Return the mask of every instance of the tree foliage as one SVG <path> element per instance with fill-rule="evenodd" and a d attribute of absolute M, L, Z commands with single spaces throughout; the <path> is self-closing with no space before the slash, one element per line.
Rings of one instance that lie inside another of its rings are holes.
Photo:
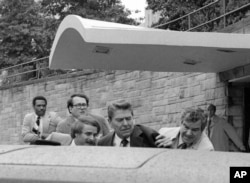
<path fill-rule="evenodd" d="M 0 48 L 0 53 L 1 65 L 5 66 L 6 65 L 11 65 L 19 63 L 31 58 L 33 53 L 32 52 L 31 46 L 30 42 L 32 37 L 36 37 L 40 35 L 42 26 L 42 20 L 39 14 L 38 15 L 39 8 L 33 1 L 29 0 L 24 1 L 18 0 L 2 0 L 0 6 L 0 37 L 1 41 Z"/>
<path fill-rule="evenodd" d="M 79 15 L 85 18 L 102 20 L 128 24 L 137 24 L 134 20 L 127 17 L 130 15 L 130 11 L 126 10 L 124 6 L 122 6 L 120 0 L 0 0 L 0 68 L 17 64 L 29 61 L 34 58 L 38 58 L 48 56 L 58 27 L 63 18 L 69 14 L 74 14 Z"/>
<path fill-rule="evenodd" d="M 188 16 L 184 19 L 174 22 L 168 25 L 163 26 L 159 27 L 163 29 L 179 30 L 183 31 L 196 26 L 207 21 L 209 21 L 218 17 L 224 13 L 223 6 L 223 0 L 147 0 L 148 4 L 148 9 L 152 9 L 154 13 L 155 12 L 160 11 L 161 13 L 161 17 L 159 21 L 156 25 L 165 24 L 170 21 L 191 13 L 196 10 L 209 4 L 213 2 L 218 2 L 200 11 L 191 15 L 190 16 L 190 20 L 188 20 Z M 226 12 L 231 11 L 238 7 L 250 2 L 250 0 L 225 0 L 225 8 Z M 226 25 L 232 24 L 245 16 L 243 15 L 248 11 L 249 7 L 245 8 L 226 17 Z M 223 27 L 224 23 L 222 19 L 220 19 L 206 25 L 202 27 L 200 27 L 195 31 L 212 31 Z M 190 27 L 188 27 L 188 21 L 190 21 Z"/>

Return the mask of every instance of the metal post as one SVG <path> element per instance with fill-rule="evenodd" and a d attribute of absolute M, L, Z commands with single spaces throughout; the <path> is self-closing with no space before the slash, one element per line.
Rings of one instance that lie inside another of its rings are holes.
<path fill-rule="evenodd" d="M 224 14 L 223 19 L 223 26 L 225 29 L 226 25 L 226 15 L 225 17 L 226 11 L 226 4 L 225 0 L 223 0 L 223 8 L 222 6 L 223 10 L 223 16 Z"/>
<path fill-rule="evenodd" d="M 191 18 L 189 13 L 188 18 L 188 31 L 191 27 Z"/>

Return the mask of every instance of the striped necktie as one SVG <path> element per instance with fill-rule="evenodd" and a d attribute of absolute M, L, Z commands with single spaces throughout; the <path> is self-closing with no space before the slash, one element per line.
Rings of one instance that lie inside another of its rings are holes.
<path fill-rule="evenodd" d="M 36 122 L 37 126 L 41 125 L 40 124 L 40 116 L 38 116 Z"/>
<path fill-rule="evenodd" d="M 178 149 L 186 149 L 187 148 L 187 144 L 185 143 L 180 144 L 177 148 Z"/>
<path fill-rule="evenodd" d="M 129 142 L 125 137 L 121 142 L 121 146 L 123 147 L 127 147 L 127 146 Z"/>

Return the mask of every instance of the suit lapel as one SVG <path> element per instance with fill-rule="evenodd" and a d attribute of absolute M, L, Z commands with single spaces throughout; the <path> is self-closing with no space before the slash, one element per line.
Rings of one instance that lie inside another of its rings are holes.
<path fill-rule="evenodd" d="M 42 118 L 43 132 L 44 134 L 44 132 L 48 132 L 49 130 L 50 116 L 50 115 L 46 113 L 44 117 L 45 118 Z"/>
<path fill-rule="evenodd" d="M 130 146 L 133 147 L 143 147 L 145 146 L 143 140 L 143 138 L 141 136 L 142 132 L 140 128 L 138 126 L 134 126 L 134 129 L 130 137 Z"/>
<path fill-rule="evenodd" d="M 108 134 L 109 137 L 106 139 L 106 144 L 110 145 L 108 146 L 113 146 L 114 136 L 115 136 L 115 132 Z"/>

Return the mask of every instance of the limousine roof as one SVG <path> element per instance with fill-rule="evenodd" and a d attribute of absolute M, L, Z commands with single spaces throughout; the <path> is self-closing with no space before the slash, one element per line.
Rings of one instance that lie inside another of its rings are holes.
<path fill-rule="evenodd" d="M 163 183 L 167 182 L 176 183 L 182 182 L 189 183 L 203 182 L 208 183 L 229 183 L 229 167 L 234 166 L 250 166 L 250 158 L 249 154 L 241 153 L 209 152 L 202 151 L 182 150 L 143 148 L 120 148 L 112 147 L 60 146 L 32 146 L 22 145 L 14 146 L 0 145 L 0 182 L 65 182 L 69 183 L 74 182 L 102 182 L 115 183 L 119 182 L 126 183 L 134 183 L 138 182 L 151 183 Z"/>
<path fill-rule="evenodd" d="M 205 32 L 189 32 L 171 31 L 140 27 L 101 21 L 85 19 L 75 15 L 69 15 L 61 23 L 56 34 L 50 55 L 50 67 L 54 69 L 93 69 L 116 70 L 143 70 L 156 71 L 179 72 L 220 72 L 250 63 L 250 34 L 241 34 Z"/>

